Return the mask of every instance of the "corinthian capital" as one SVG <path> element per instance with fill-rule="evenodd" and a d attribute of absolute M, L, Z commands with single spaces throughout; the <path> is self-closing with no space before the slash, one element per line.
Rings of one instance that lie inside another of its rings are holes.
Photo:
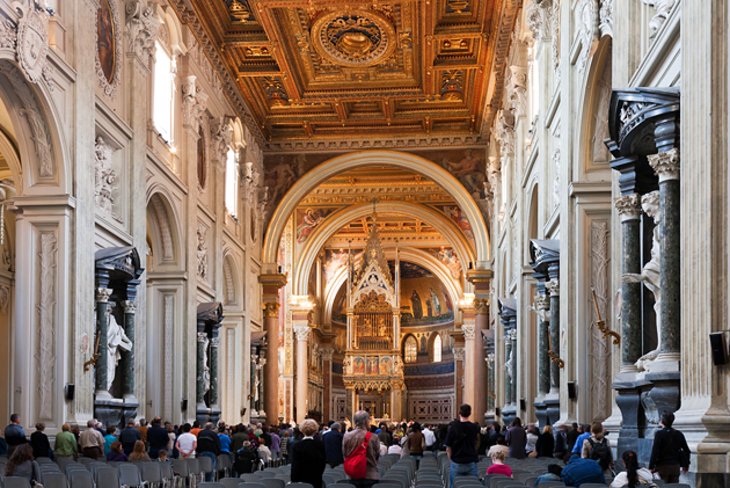
<path fill-rule="evenodd" d="M 129 40 L 129 51 L 139 58 L 143 66 L 149 68 L 151 59 L 155 46 L 155 42 L 161 23 L 156 14 L 156 2 L 153 0 L 127 0 L 125 7 L 126 19 L 126 30 Z"/>
<path fill-rule="evenodd" d="M 475 338 L 475 325 L 471 324 L 465 324 L 461 327 L 463 332 L 466 340 L 474 340 Z"/>
<path fill-rule="evenodd" d="M 311 329 L 308 325 L 298 325 L 293 327 L 294 332 L 298 341 L 307 341 L 310 333 Z"/>
<path fill-rule="evenodd" d="M 661 182 L 669 180 L 678 180 L 680 175 L 680 162 L 679 151 L 676 147 L 668 151 L 648 156 L 649 163 L 659 177 L 659 181 Z"/>
<path fill-rule="evenodd" d="M 631 194 L 619 197 L 615 199 L 614 204 L 620 216 L 622 221 L 629 220 L 635 220 L 639 218 L 641 211 L 640 200 L 638 194 Z"/>

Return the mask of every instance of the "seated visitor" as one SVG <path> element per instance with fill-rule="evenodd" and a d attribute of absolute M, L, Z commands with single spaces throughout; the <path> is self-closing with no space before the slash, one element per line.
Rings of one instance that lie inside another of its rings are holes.
<path fill-rule="evenodd" d="M 626 470 L 618 473 L 610 485 L 611 488 L 621 488 L 626 487 L 630 488 L 645 487 L 656 487 L 653 478 L 653 474 L 648 469 L 639 467 L 637 456 L 636 452 L 628 450 L 622 454 L 622 459 Z"/>
<path fill-rule="evenodd" d="M 128 457 L 128 461 L 134 462 L 151 461 L 151 459 L 147 453 L 144 442 L 140 440 L 136 441 L 132 453 Z"/>
<path fill-rule="evenodd" d="M 501 474 L 512 478 L 512 469 L 507 465 L 503 463 L 506 457 L 506 451 L 503 449 L 498 449 L 490 448 L 490 457 L 493 464 L 487 468 L 486 473 L 487 475 L 496 474 Z"/>
<path fill-rule="evenodd" d="M 562 480 L 561 475 L 562 471 L 562 467 L 557 464 L 550 464 L 546 467 L 548 472 L 543 474 L 536 478 L 534 485 L 535 487 L 539 487 L 541 483 L 554 481 L 561 482 Z"/>
<path fill-rule="evenodd" d="M 11 476 L 20 477 L 26 479 L 30 482 L 33 481 L 33 448 L 28 443 L 17 445 L 9 459 L 5 467 L 5 476 Z"/>
<path fill-rule="evenodd" d="M 567 486 L 579 486 L 584 483 L 605 483 L 604 471 L 597 461 L 590 459 L 573 456 L 565 467 L 561 470 L 561 478 Z"/>
<path fill-rule="evenodd" d="M 114 441 L 110 447 L 110 451 L 107 457 L 107 461 L 112 462 L 125 462 L 128 460 L 126 455 L 124 452 L 122 443 L 118 441 Z"/>

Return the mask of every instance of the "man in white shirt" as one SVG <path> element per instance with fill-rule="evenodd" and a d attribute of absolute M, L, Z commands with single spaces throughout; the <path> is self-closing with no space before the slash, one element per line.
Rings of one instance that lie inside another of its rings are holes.
<path fill-rule="evenodd" d="M 183 432 L 177 439 L 176 443 L 176 447 L 182 459 L 191 458 L 195 458 L 195 451 L 197 447 L 197 438 L 191 432 L 191 427 L 189 423 L 185 423 L 182 428 Z"/>
<path fill-rule="evenodd" d="M 432 451 L 435 443 L 436 439 L 434 432 L 427 426 L 425 426 L 422 431 L 422 433 L 425 439 L 426 450 Z"/>

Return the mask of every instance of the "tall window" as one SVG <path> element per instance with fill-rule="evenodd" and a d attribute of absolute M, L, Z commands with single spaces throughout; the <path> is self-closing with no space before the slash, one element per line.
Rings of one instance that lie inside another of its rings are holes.
<path fill-rule="evenodd" d="M 238 175 L 239 175 L 237 158 L 235 152 L 230 148 L 227 153 L 226 162 L 225 185 L 225 205 L 228 212 L 233 218 L 237 217 L 238 199 Z"/>
<path fill-rule="evenodd" d="M 153 103 L 153 122 L 154 126 L 161 136 L 168 144 L 172 143 L 173 128 L 174 86 L 174 68 L 172 58 L 159 42 L 156 45 L 154 72 Z"/>
<path fill-rule="evenodd" d="M 436 335 L 433 342 L 433 362 L 442 362 L 442 340 L 440 335 Z"/>
<path fill-rule="evenodd" d="M 418 347 L 416 339 L 412 336 L 408 336 L 405 343 L 405 351 L 404 363 L 415 363 L 417 360 L 417 355 Z"/>

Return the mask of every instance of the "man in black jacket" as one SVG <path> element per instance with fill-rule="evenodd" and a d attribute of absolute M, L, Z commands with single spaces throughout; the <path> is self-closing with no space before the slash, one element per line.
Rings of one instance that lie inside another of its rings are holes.
<path fill-rule="evenodd" d="M 155 417 L 152 422 L 151 425 L 147 431 L 147 439 L 149 446 L 149 455 L 151 459 L 157 459 L 159 454 L 159 450 L 166 449 L 170 440 L 166 429 L 162 427 L 160 417 Z"/>
<path fill-rule="evenodd" d="M 220 440 L 217 434 L 214 430 L 214 425 L 210 422 L 206 424 L 204 429 L 198 434 L 196 452 L 197 457 L 207 457 L 211 459 L 212 463 L 212 471 L 205 474 L 205 481 L 212 481 L 213 477 L 213 473 L 215 473 L 217 468 L 217 457 L 220 453 Z"/>
<path fill-rule="evenodd" d="M 663 481 L 670 483 L 676 483 L 679 481 L 680 467 L 686 474 L 689 466 L 689 456 L 690 452 L 684 435 L 671 427 L 675 418 L 672 412 L 664 412 L 662 416 L 660 424 L 662 429 L 656 432 L 655 436 L 649 465 L 649 469 L 653 472 L 657 472 Z"/>
<path fill-rule="evenodd" d="M 325 456 L 327 462 L 332 469 L 343 463 L 344 459 L 342 451 L 343 437 L 341 430 L 340 423 L 335 422 L 330 426 L 330 430 L 323 435 L 322 438 L 324 444 Z"/>

